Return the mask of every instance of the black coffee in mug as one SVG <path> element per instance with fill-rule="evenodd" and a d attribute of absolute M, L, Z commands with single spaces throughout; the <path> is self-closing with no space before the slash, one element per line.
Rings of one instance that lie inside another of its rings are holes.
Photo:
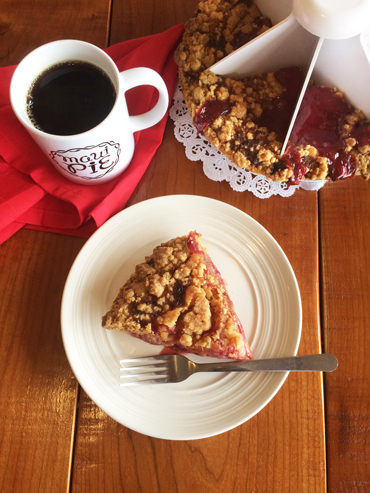
<path fill-rule="evenodd" d="M 27 98 L 27 110 L 28 116 L 35 127 L 47 133 L 58 135 L 73 135 L 87 131 L 99 124 L 110 113 L 116 98 L 116 91 L 110 78 L 102 69 L 90 63 L 76 60 L 71 60 L 51 66 L 39 75 L 30 88 Z"/>

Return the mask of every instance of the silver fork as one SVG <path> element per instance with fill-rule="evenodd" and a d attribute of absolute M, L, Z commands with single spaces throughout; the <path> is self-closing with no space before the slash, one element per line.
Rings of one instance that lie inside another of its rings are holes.
<path fill-rule="evenodd" d="M 274 372 L 297 371 L 320 371 L 331 372 L 337 368 L 338 362 L 335 356 L 331 354 L 319 354 L 291 357 L 241 361 L 237 362 L 196 363 L 181 355 L 175 355 L 173 354 L 120 360 L 121 369 L 120 384 L 122 386 L 152 383 L 173 383 L 183 381 L 193 374 L 199 372 Z"/>

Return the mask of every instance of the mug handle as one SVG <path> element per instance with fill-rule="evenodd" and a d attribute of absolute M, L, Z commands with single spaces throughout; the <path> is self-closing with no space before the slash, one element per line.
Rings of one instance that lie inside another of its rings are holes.
<path fill-rule="evenodd" d="M 142 114 L 133 116 L 129 116 L 131 129 L 134 132 L 153 126 L 161 120 L 165 114 L 168 108 L 168 104 L 169 100 L 167 88 L 161 76 L 152 69 L 144 67 L 136 67 L 138 68 L 129 69 L 120 73 L 123 80 L 123 91 L 125 92 L 129 89 L 142 85 L 150 85 L 154 87 L 158 90 L 159 96 L 157 103 L 151 110 Z"/>

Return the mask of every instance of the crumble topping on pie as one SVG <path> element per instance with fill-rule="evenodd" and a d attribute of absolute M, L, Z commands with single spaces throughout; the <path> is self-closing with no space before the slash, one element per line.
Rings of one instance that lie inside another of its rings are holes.
<path fill-rule="evenodd" d="M 370 179 L 370 123 L 361 111 L 352 107 L 339 90 L 325 87 L 308 86 L 291 138 L 284 156 L 280 156 L 283 143 L 303 82 L 304 75 L 298 67 L 286 67 L 276 71 L 251 76 L 238 80 L 213 74 L 208 68 L 240 46 L 271 27 L 271 21 L 264 17 L 252 1 L 244 0 L 201 0 L 195 15 L 186 24 L 183 39 L 176 52 L 175 58 L 179 68 L 179 77 L 186 103 L 195 126 L 209 141 L 239 167 L 263 175 L 272 180 L 298 184 L 301 179 L 320 180 L 338 180 L 357 174 Z"/>
<path fill-rule="evenodd" d="M 111 308 L 102 320 L 103 327 L 127 332 L 147 342 L 168 347 L 178 352 L 188 352 L 222 358 L 244 359 L 252 357 L 246 343 L 242 327 L 226 289 L 224 281 L 200 241 L 200 235 L 194 231 L 185 236 L 178 237 L 156 247 L 151 255 L 147 257 L 144 262 L 136 266 L 135 272 L 121 288 Z"/>

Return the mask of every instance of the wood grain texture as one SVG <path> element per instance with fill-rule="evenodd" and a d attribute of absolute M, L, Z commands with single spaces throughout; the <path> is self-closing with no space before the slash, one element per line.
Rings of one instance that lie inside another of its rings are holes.
<path fill-rule="evenodd" d="M 62 291 L 68 271 L 84 240 L 37 232 L 21 231 L 0 247 L 0 485 L 0 490 L 6 492 L 66 492 L 69 488 L 77 394 L 78 386 L 65 356 L 60 334 L 60 304 Z M 63 2 L 40 0 L 32 2 L 3 0 L 1 4 L 0 21 L 0 65 L 15 64 L 27 53 L 43 43 L 62 38 L 72 38 L 83 39 L 104 47 L 107 42 L 110 7 L 109 0 L 67 0 Z"/>
<path fill-rule="evenodd" d="M 317 374 L 291 374 L 281 390 L 271 403 L 253 419 L 230 432 L 211 438 L 195 441 L 172 442 L 143 436 L 116 423 L 97 408 L 83 392 L 80 398 L 72 483 L 74 492 L 108 490 L 112 492 L 200 492 L 206 489 L 216 492 L 325 492 L 325 458 L 321 376 Z M 212 182 L 206 178 L 199 163 L 190 162 L 185 158 L 183 146 L 174 140 L 172 123 L 169 121 L 163 142 L 140 184 L 130 200 L 130 204 L 156 196 L 183 193 L 207 196 L 219 199 L 239 208 L 255 218 L 271 232 L 286 252 L 296 273 L 303 299 L 303 329 L 300 354 L 316 353 L 320 350 L 318 306 L 317 207 L 315 193 L 298 193 L 289 199 L 274 198 L 264 201 L 247 194 L 232 192 L 228 184 Z"/>
<path fill-rule="evenodd" d="M 109 45 L 122 41 L 161 32 L 177 24 L 182 23 L 192 16 L 198 4 L 198 0 L 154 0 L 114 0 L 112 8 L 112 15 Z"/>
<path fill-rule="evenodd" d="M 364 493 L 370 491 L 370 401 L 369 397 L 370 381 L 370 360 L 368 354 L 370 343 L 369 321 L 370 317 L 370 304 L 369 300 L 370 284 L 370 184 L 359 178 L 355 178 L 350 182 L 335 183 L 326 187 L 320 194 L 320 221 L 322 252 L 322 286 L 324 347 L 327 352 L 333 352 L 339 358 L 339 367 L 336 372 L 325 377 L 328 460 L 329 467 L 328 478 L 329 491 Z"/>
<path fill-rule="evenodd" d="M 5 375 L 0 382 L 0 491 L 65 491 L 69 488 L 74 492 L 200 492 L 206 490 L 214 492 L 324 492 L 326 483 L 321 375 L 315 374 L 292 374 L 272 402 L 250 421 L 227 433 L 204 440 L 173 442 L 146 437 L 116 424 L 81 391 L 75 423 L 77 385 L 64 354 L 60 337 L 59 318 L 60 297 L 68 269 L 84 240 L 37 232 L 21 231 L 0 247 L 0 370 Z M 283 247 L 296 273 L 303 300 L 303 327 L 300 354 L 320 351 L 319 322 L 319 305 L 317 197 L 315 193 L 299 192 L 289 199 L 275 198 L 260 200 L 247 193 L 233 193 L 228 184 L 212 182 L 203 175 L 201 164 L 187 161 L 182 145 L 174 139 L 172 122 L 168 122 L 163 143 L 130 200 L 130 204 L 156 196 L 182 193 L 202 195 L 222 200 L 243 210 L 264 225 Z M 161 31 L 188 18 L 197 4 L 197 0 L 114 0 L 110 25 L 110 5 L 108 1 L 88 0 L 59 2 L 43 0 L 12 2 L 5 0 L 2 4 L 0 28 L 0 60 L 3 65 L 18 62 L 26 52 L 47 41 L 68 37 L 86 40 L 101 46 Z"/>
<path fill-rule="evenodd" d="M 71 455 L 71 446 L 73 442 L 77 391 L 77 384 L 65 356 L 61 339 L 59 318 L 62 289 L 72 260 L 83 243 L 82 239 L 68 238 L 39 232 L 21 231 L 0 247 L 0 300 L 0 376 L 0 490 L 5 492 L 42 491 L 64 492 L 68 489 Z"/>
<path fill-rule="evenodd" d="M 26 54 L 44 43 L 64 38 L 79 39 L 93 43 L 103 48 L 107 46 L 108 40 L 108 32 L 110 13 L 110 0 L 66 0 L 62 2 L 55 0 L 39 0 L 31 2 L 27 0 L 22 0 L 15 2 L 11 0 L 2 0 L 0 16 L 0 62 L 1 66 L 18 63 Z"/>

